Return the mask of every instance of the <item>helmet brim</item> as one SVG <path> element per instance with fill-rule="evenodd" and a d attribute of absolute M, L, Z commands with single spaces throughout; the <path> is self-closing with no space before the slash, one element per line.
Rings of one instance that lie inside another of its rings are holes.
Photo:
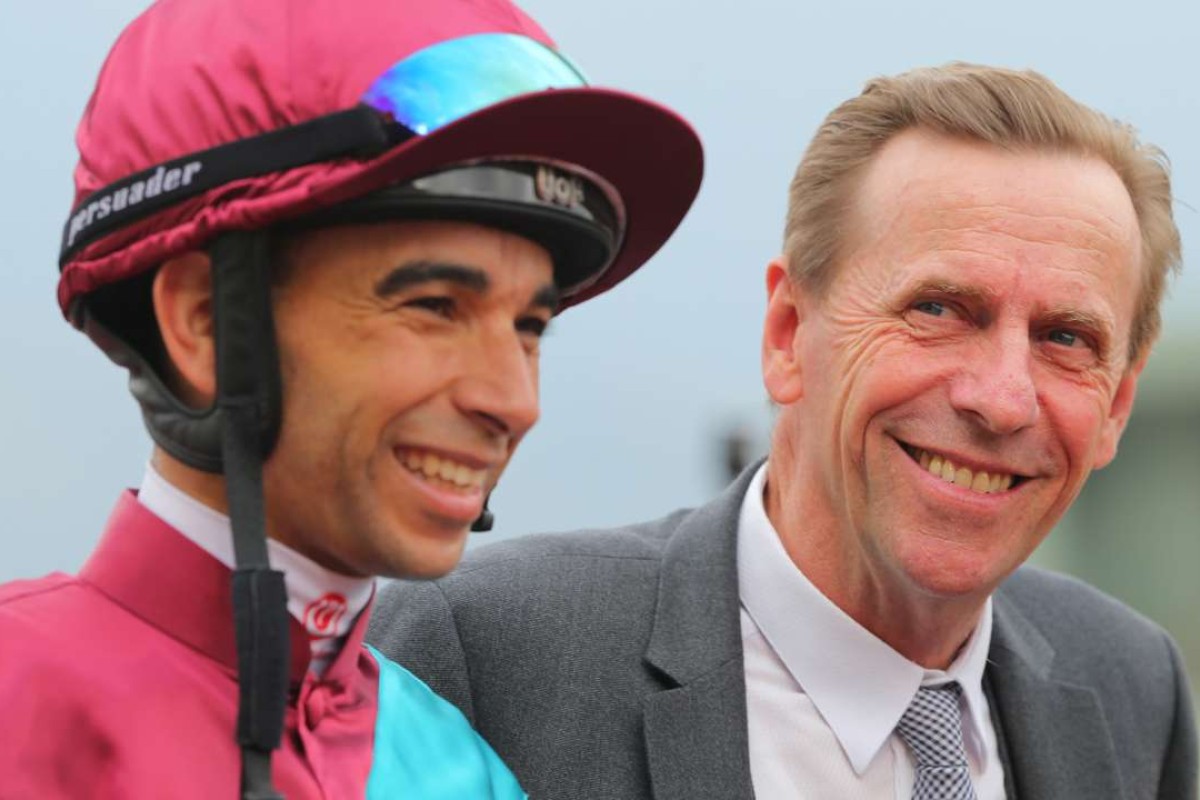
<path fill-rule="evenodd" d="M 600 176 L 614 187 L 624 206 L 627 224 L 623 243 L 605 273 L 574 296 L 564 298 L 564 308 L 601 294 L 629 276 L 657 252 L 678 226 L 698 193 L 703 171 L 703 155 L 700 141 L 690 126 L 673 112 L 640 98 L 611 90 L 587 88 L 522 96 L 469 115 L 426 136 L 410 140 L 386 154 L 358 174 L 313 193 L 315 198 L 353 197 L 460 162 L 505 158 L 525 158 L 579 166 Z"/>
<path fill-rule="evenodd" d="M 597 296 L 624 280 L 654 255 L 676 229 L 697 194 L 704 168 L 701 143 L 690 125 L 672 111 L 637 96 L 613 90 L 589 88 L 549 90 L 510 99 L 461 118 L 426 135 L 412 138 L 370 161 L 340 160 L 242 180 L 216 189 L 99 240 L 85 248 L 65 265 L 59 287 L 59 303 L 67 314 L 75 298 L 94 289 L 136 275 L 173 256 L 201 247 L 221 231 L 265 227 L 342 203 L 456 164 L 495 159 L 524 159 L 573 165 L 598 175 L 619 193 L 626 215 L 625 239 L 604 274 L 579 292 L 563 298 L 563 309 Z"/>

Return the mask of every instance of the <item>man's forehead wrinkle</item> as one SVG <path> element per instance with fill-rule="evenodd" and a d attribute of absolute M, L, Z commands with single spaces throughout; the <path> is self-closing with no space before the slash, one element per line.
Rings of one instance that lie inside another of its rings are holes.
<path fill-rule="evenodd" d="M 1073 203 L 1066 208 L 1055 202 L 1035 211 L 1001 202 L 976 202 L 970 205 L 946 202 L 950 197 L 944 196 L 934 202 L 905 204 L 898 214 L 912 229 L 932 235 L 942 233 L 950 235 L 971 230 L 1004 234 L 1027 241 L 1056 245 L 1069 244 L 1068 240 L 1081 240 L 1088 243 L 1082 246 L 1093 250 L 1097 244 L 1117 242 L 1123 244 L 1136 237 L 1136 232 L 1093 205 Z"/>
<path fill-rule="evenodd" d="M 968 233 L 958 232 L 958 238 L 978 238 L 977 246 L 972 246 L 972 242 L 956 242 L 948 246 L 937 246 L 932 249 L 921 247 L 911 247 L 906 255 L 919 256 L 925 253 L 942 261 L 965 260 L 983 260 L 1012 262 L 1020 264 L 1028 263 L 1039 268 L 1056 268 L 1069 269 L 1060 263 L 1060 258 L 1070 252 L 1098 264 L 1106 264 L 1112 256 L 1100 247 L 1080 246 L 1046 242 L 1039 239 L 1033 239 L 1002 231 Z M 989 248 L 983 242 L 987 239 L 1010 239 L 1024 248 L 1052 247 L 1051 252 L 1045 253 L 1027 249 L 998 253 L 995 248 Z"/>
<path fill-rule="evenodd" d="M 1010 178 L 993 166 L 984 168 L 983 174 L 969 177 L 938 161 L 927 163 L 922 159 L 893 159 L 887 164 L 878 159 L 862 178 L 856 191 L 856 205 L 876 221 L 883 221 L 884 216 L 904 218 L 928 210 L 970 214 L 994 210 L 999 213 L 1022 213 L 1033 201 L 1041 213 L 1051 216 L 1066 212 L 1073 218 L 1081 217 L 1102 219 L 1115 231 L 1127 230 L 1130 222 L 1136 225 L 1137 215 L 1125 186 L 1115 172 L 1111 174 L 1112 184 L 1101 178 L 1100 185 L 1076 173 L 1065 178 L 1067 182 L 1059 192 L 1051 186 L 1039 186 L 1034 195 L 1020 187 L 1026 180 L 1020 167 Z M 1106 201 L 1117 195 L 1124 199 L 1116 208 Z M 1087 185 L 1087 192 L 1079 193 L 1080 181 Z M 1107 171 L 1112 171 L 1105 163 L 1100 165 Z"/>
<path fill-rule="evenodd" d="M 1007 261 L 1037 269 L 1053 269 L 1081 273 L 1097 270 L 1097 275 L 1117 270 L 1131 276 L 1136 274 L 1140 260 L 1140 249 L 1134 241 L 1121 241 L 1107 230 L 1069 220 L 1053 220 L 1047 223 L 1044 218 L 1039 217 L 1036 224 L 1041 225 L 1041 230 L 1031 230 L 1030 224 L 1013 228 L 1004 224 L 962 228 L 942 223 L 907 239 L 901 258 L 906 262 L 933 260 L 949 262 Z M 1064 226 L 1071 226 L 1064 235 Z"/>

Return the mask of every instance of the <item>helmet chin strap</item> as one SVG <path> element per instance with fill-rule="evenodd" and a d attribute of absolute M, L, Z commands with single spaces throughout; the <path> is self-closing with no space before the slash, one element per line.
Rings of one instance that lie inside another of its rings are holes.
<path fill-rule="evenodd" d="M 270 567 L 267 550 L 262 468 L 276 441 L 281 415 L 281 393 L 277 352 L 270 300 L 270 235 L 264 231 L 224 233 L 211 247 L 217 383 L 216 407 L 221 421 L 223 466 L 236 561 L 232 584 L 238 664 L 239 700 L 237 736 L 242 754 L 241 797 L 245 800 L 283 800 L 271 781 L 271 754 L 281 741 L 286 705 L 290 650 L 286 587 L 283 573 Z"/>
<path fill-rule="evenodd" d="M 216 406 L 222 429 L 222 457 L 237 566 L 232 581 L 239 679 L 238 740 L 242 753 L 241 800 L 283 800 L 271 781 L 271 753 L 280 745 L 285 717 L 290 649 L 286 586 L 283 573 L 270 567 L 266 544 L 266 525 L 262 475 L 263 463 L 274 447 L 281 420 L 281 379 L 271 305 L 270 275 L 271 241 L 268 231 L 224 233 L 211 247 L 217 382 Z M 488 531 L 495 519 L 485 499 L 484 509 L 471 530 Z"/>
<path fill-rule="evenodd" d="M 217 397 L 210 408 L 194 409 L 182 402 L 137 348 L 115 333 L 84 303 L 75 309 L 78 323 L 114 362 L 129 370 L 131 391 L 140 404 L 147 429 L 156 443 L 172 456 L 195 469 L 224 474 L 236 565 L 231 579 L 238 667 L 239 699 L 237 738 L 242 754 L 241 793 L 242 800 L 283 800 L 271 781 L 271 755 L 281 742 L 286 704 L 290 649 L 286 588 L 283 572 L 269 568 L 262 475 L 263 464 L 275 445 L 281 420 L 281 386 L 270 290 L 271 234 L 266 230 L 224 233 L 210 245 L 216 361 Z"/>

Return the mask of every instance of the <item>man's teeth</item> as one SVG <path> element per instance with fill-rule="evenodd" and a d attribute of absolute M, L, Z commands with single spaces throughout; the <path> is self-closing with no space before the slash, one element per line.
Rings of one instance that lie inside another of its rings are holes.
<path fill-rule="evenodd" d="M 425 451 L 405 450 L 403 460 L 404 465 L 412 472 L 421 474 L 428 479 L 438 479 L 463 489 L 481 489 L 484 485 L 487 470 L 474 469 L 449 459 Z"/>
<path fill-rule="evenodd" d="M 917 448 L 912 449 L 921 466 L 934 476 L 976 492 L 988 494 L 1006 491 L 1012 486 L 1014 476 L 1010 474 L 990 474 L 984 471 L 973 472 L 968 468 L 955 465 L 949 458 Z"/>

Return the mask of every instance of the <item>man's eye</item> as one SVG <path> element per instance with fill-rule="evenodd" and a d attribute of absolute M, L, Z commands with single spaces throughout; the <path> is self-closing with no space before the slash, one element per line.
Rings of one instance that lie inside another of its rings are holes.
<path fill-rule="evenodd" d="M 1066 347 L 1073 348 L 1077 346 L 1086 344 L 1086 341 L 1078 334 L 1072 331 L 1063 329 L 1056 329 L 1049 332 L 1047 336 L 1047 340 L 1053 343 Z"/>
<path fill-rule="evenodd" d="M 942 333 L 955 330 L 971 322 L 973 318 L 969 308 L 965 308 L 952 300 L 925 299 L 912 301 L 904 315 L 910 326 L 930 334 Z"/>
<path fill-rule="evenodd" d="M 946 306 L 942 303 L 937 301 L 928 300 L 916 303 L 913 307 L 916 311 L 933 316 L 943 316 L 947 310 Z"/>
<path fill-rule="evenodd" d="M 545 334 L 549 325 L 548 321 L 538 317 L 526 317 L 517 321 L 516 328 L 521 334 L 529 334 L 538 339 L 542 338 Z"/>
<path fill-rule="evenodd" d="M 443 317 L 449 318 L 453 316 L 455 309 L 455 303 L 452 298 L 441 296 L 427 296 L 423 297 L 419 297 L 409 300 L 405 304 L 406 306 L 417 308 L 428 311 Z"/>

